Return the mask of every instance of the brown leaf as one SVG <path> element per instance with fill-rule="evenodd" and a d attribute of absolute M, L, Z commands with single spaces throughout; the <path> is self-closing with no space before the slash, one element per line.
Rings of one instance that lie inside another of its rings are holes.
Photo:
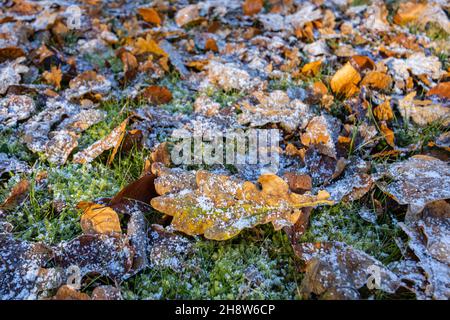
<path fill-rule="evenodd" d="M 115 156 L 126 132 L 126 128 L 129 118 L 127 118 L 117 127 L 111 131 L 111 133 L 104 138 L 99 140 L 87 148 L 75 154 L 73 158 L 73 162 L 81 164 L 91 162 L 106 150 L 113 149 L 110 156 L 108 160 L 108 164 L 112 163 Z"/>
<path fill-rule="evenodd" d="M 62 285 L 58 290 L 56 294 L 51 298 L 54 300 L 91 300 L 88 294 L 80 292 L 68 285 Z"/>
<path fill-rule="evenodd" d="M 114 206 L 120 203 L 124 199 L 130 199 L 139 201 L 150 205 L 150 200 L 157 195 L 154 182 L 156 176 L 152 174 L 146 174 L 137 180 L 129 184 L 113 197 L 109 203 L 110 206 Z"/>
<path fill-rule="evenodd" d="M 125 51 L 120 56 L 120 58 L 123 64 L 123 68 L 125 75 L 126 80 L 130 80 L 134 78 L 137 72 L 139 64 L 135 56 L 129 52 Z"/>
<path fill-rule="evenodd" d="M 166 142 L 162 142 L 164 143 L 158 144 L 158 145 L 155 149 L 150 155 L 152 163 L 161 163 L 167 167 L 171 165 L 171 158 L 168 147 L 168 143 Z"/>
<path fill-rule="evenodd" d="M 0 48 L 0 63 L 2 63 L 7 60 L 14 60 L 20 57 L 25 55 L 25 53 L 20 47 L 16 47 L 12 46 L 10 47 L 6 47 Z"/>
<path fill-rule="evenodd" d="M 149 102 L 157 105 L 169 103 L 172 99 L 172 94 L 168 88 L 163 86 L 159 86 L 153 85 L 148 87 L 143 91 L 142 96 L 149 101 Z"/>
<path fill-rule="evenodd" d="M 242 5 L 242 10 L 243 8 L 244 15 L 251 16 L 256 14 L 260 12 L 263 7 L 263 0 L 245 0 Z"/>
<path fill-rule="evenodd" d="M 219 50 L 216 41 L 212 38 L 208 38 L 205 43 L 205 51 L 209 51 L 218 52 Z"/>
<path fill-rule="evenodd" d="M 155 9 L 151 8 L 139 8 L 138 11 L 139 15 L 141 15 L 144 21 L 160 26 L 162 21 L 158 13 Z"/>
<path fill-rule="evenodd" d="M 388 293 L 395 293 L 401 284 L 397 276 L 387 268 L 379 261 L 362 251 L 340 242 L 327 242 L 323 243 L 303 243 L 294 245 L 294 251 L 306 264 L 305 276 L 302 282 L 300 291 L 306 298 L 313 294 L 317 295 L 322 299 L 332 300 L 351 299 L 360 299 L 359 289 L 366 286 L 369 281 L 369 277 L 372 273 L 371 268 L 374 266 L 378 268 L 382 280 L 380 284 L 381 290 Z"/>
<path fill-rule="evenodd" d="M 135 47 L 135 53 L 138 54 L 150 53 L 159 56 L 167 56 L 167 53 L 152 39 L 150 35 L 147 35 L 145 39 L 140 37 L 136 40 L 134 47 Z"/>
<path fill-rule="evenodd" d="M 293 172 L 287 172 L 282 176 L 287 180 L 289 187 L 289 189 L 294 192 L 297 193 L 301 194 L 312 189 L 312 180 L 310 176 L 306 174 L 297 174 Z"/>
<path fill-rule="evenodd" d="M 3 210 L 10 210 L 17 206 L 20 202 L 22 202 L 27 195 L 30 187 L 30 182 L 26 179 L 22 179 L 14 186 L 9 194 L 4 201 L 0 205 L 0 211 Z"/>
<path fill-rule="evenodd" d="M 112 235 L 117 234 L 121 234 L 120 220 L 116 212 L 112 208 L 101 205 L 95 203 L 85 202 L 80 202 L 77 207 L 83 209 L 83 213 L 81 217 L 81 228 L 84 234 L 107 234 Z"/>
<path fill-rule="evenodd" d="M 417 213 L 421 211 L 427 203 L 438 200 L 450 198 L 450 173 L 448 169 L 448 164 L 431 156 L 416 155 L 406 160 L 390 164 L 387 168 L 382 168 L 381 175 L 376 183 L 378 187 L 399 203 L 404 205 L 408 204 L 410 213 Z M 380 180 L 385 177 L 388 179 Z"/>
<path fill-rule="evenodd" d="M 62 72 L 60 68 L 55 66 L 51 66 L 51 70 L 49 71 L 45 71 L 42 75 L 46 82 L 54 86 L 58 89 L 62 88 L 61 87 L 62 76 Z"/>

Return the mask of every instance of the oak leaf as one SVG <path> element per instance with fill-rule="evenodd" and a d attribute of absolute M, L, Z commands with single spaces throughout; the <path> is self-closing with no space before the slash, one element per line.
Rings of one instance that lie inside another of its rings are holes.
<path fill-rule="evenodd" d="M 184 186 L 180 190 L 175 191 L 180 180 L 174 171 L 160 171 L 159 176 L 155 181 L 156 190 L 160 193 L 162 184 L 165 192 L 161 192 L 161 196 L 151 199 L 151 205 L 158 211 L 173 216 L 172 225 L 175 229 L 190 235 L 204 234 L 205 238 L 217 240 L 226 240 L 236 235 L 244 229 L 271 222 L 276 229 L 294 224 L 300 215 L 300 208 L 333 203 L 327 200 L 329 196 L 328 192 L 320 191 L 317 195 L 307 194 L 302 195 L 291 192 L 286 181 L 275 175 L 271 174 L 261 175 L 258 180 L 261 188 L 252 182 L 240 180 L 224 175 L 215 174 L 200 170 L 195 173 L 195 184 L 192 188 Z"/>

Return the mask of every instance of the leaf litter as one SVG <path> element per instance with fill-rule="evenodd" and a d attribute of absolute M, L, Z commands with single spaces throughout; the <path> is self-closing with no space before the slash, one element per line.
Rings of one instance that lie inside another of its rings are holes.
<path fill-rule="evenodd" d="M 249 232 L 258 232 L 268 225 L 289 235 L 295 257 L 303 264 L 298 292 L 304 297 L 330 299 L 355 299 L 371 297 L 381 291 L 393 297 L 405 288 L 419 299 L 449 299 L 448 224 L 449 157 L 448 44 L 448 7 L 439 1 L 394 3 L 377 1 L 355 6 L 349 1 L 228 1 L 202 1 L 191 5 L 184 2 L 142 4 L 138 1 L 118 3 L 58 1 L 58 7 L 46 2 L 23 0 L 12 2 L 0 10 L 0 177 L 2 181 L 0 213 L 1 264 L 0 295 L 2 299 L 123 299 L 121 287 L 129 278 L 153 268 L 180 273 L 195 259 L 197 243 L 241 239 Z M 280 166 L 270 173 L 264 165 L 176 165 L 171 157 L 173 134 L 193 135 L 199 127 L 207 134 L 247 129 L 278 129 L 282 137 L 277 151 Z M 367 252 L 351 242 L 303 240 L 319 212 L 349 205 L 358 206 L 357 221 L 383 230 L 385 220 L 403 236 L 389 239 L 402 254 L 389 262 L 381 253 Z M 90 170 L 99 167 L 130 174 L 120 166 L 138 150 L 142 166 L 113 190 L 98 192 L 107 198 L 81 199 L 76 193 L 65 199 L 51 199 L 54 185 L 38 174 L 43 171 Z M 75 212 L 75 223 L 68 225 L 75 237 L 47 244 L 13 231 L 22 225 L 12 217 L 24 215 L 32 205 L 50 209 L 50 216 Z M 78 5 L 82 13 L 82 24 L 75 27 L 67 8 L 71 5 Z M 73 287 L 67 283 L 71 267 L 78 266 L 82 287 Z M 374 290 L 368 282 L 376 268 L 381 274 L 381 286 Z M 111 279 L 115 285 L 105 285 L 94 279 L 94 288 L 86 284 L 94 277 Z M 111 101 L 118 106 L 113 113 L 107 106 Z M 35 196 L 46 192 L 45 201 Z"/>

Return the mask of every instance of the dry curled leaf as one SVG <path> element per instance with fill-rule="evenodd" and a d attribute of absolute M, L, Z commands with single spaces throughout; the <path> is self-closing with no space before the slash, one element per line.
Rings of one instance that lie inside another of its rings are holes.
<path fill-rule="evenodd" d="M 392 109 L 390 103 L 391 105 L 390 99 L 388 99 L 373 109 L 373 112 L 375 116 L 378 120 L 387 121 L 392 120 L 394 116 Z"/>
<path fill-rule="evenodd" d="M 60 68 L 55 66 L 51 66 L 51 70 L 49 71 L 45 71 L 42 76 L 44 76 L 43 77 L 47 83 L 52 85 L 58 89 L 62 88 L 61 87 L 62 76 L 62 72 Z"/>
<path fill-rule="evenodd" d="M 119 218 L 116 212 L 112 208 L 94 203 L 83 202 L 78 204 L 78 208 L 83 209 L 83 215 L 82 213 L 80 224 L 84 234 L 121 234 L 121 230 Z"/>
<path fill-rule="evenodd" d="M 104 138 L 99 140 L 93 144 L 82 151 L 75 154 L 73 158 L 73 162 L 82 164 L 91 162 L 106 150 L 113 149 L 110 156 L 108 160 L 108 164 L 112 163 L 113 160 L 119 148 L 125 134 L 127 125 L 129 118 L 126 118 L 120 125 L 114 129 Z"/>
<path fill-rule="evenodd" d="M 407 120 L 411 120 L 415 123 L 422 126 L 438 121 L 442 121 L 444 125 L 448 125 L 450 122 L 450 113 L 449 108 L 441 104 L 430 101 L 425 101 L 414 99 L 416 92 L 413 92 L 398 101 L 398 107 L 403 118 Z"/>
<path fill-rule="evenodd" d="M 322 63 L 322 61 L 321 60 L 317 60 L 306 64 L 302 67 L 301 72 L 306 76 L 315 76 L 319 73 Z"/>
<path fill-rule="evenodd" d="M 244 229 L 271 222 L 278 229 L 282 227 L 294 224 L 300 214 L 300 208 L 333 203 L 328 200 L 328 193 L 321 191 L 316 195 L 307 194 L 301 195 L 290 192 L 288 184 L 281 178 L 275 175 L 263 175 L 258 179 L 261 189 L 251 182 L 234 179 L 228 176 L 215 174 L 204 171 L 196 171 L 195 176 L 195 187 L 191 189 L 185 189 L 175 192 L 164 193 L 160 196 L 152 199 L 151 204 L 157 211 L 173 216 L 172 224 L 174 228 L 190 235 L 204 234 L 206 238 L 218 240 L 226 240 L 236 235 Z M 156 190 L 160 191 L 160 186 L 164 186 L 164 189 L 177 189 L 178 180 L 170 171 L 168 176 L 160 175 L 155 181 Z"/>

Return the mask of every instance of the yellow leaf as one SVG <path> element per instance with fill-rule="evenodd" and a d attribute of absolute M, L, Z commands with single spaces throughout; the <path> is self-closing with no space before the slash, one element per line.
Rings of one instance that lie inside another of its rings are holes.
<path fill-rule="evenodd" d="M 331 80 L 330 84 L 332 89 L 334 93 L 339 94 L 343 94 L 347 97 L 351 97 L 359 91 L 357 85 L 361 79 L 361 77 L 357 70 L 348 62 L 344 66 L 335 73 Z"/>
<path fill-rule="evenodd" d="M 318 74 L 320 70 L 322 63 L 321 59 L 317 61 L 311 62 L 306 64 L 303 66 L 301 71 L 302 73 L 303 74 L 307 76 L 314 76 Z"/>
<path fill-rule="evenodd" d="M 84 209 L 84 211 L 81 217 L 81 226 L 83 233 L 88 234 L 108 234 L 121 233 L 121 230 L 119 218 L 116 212 L 112 208 L 97 204 L 83 202 L 78 205 L 79 208 Z"/>
<path fill-rule="evenodd" d="M 141 37 L 138 38 L 135 44 L 135 51 L 138 55 L 139 54 L 149 53 L 162 56 L 167 56 L 167 53 L 159 47 L 159 46 L 153 39 L 152 40 L 150 35 L 148 35 L 145 39 Z"/>
<path fill-rule="evenodd" d="M 151 200 L 151 205 L 160 212 L 173 216 L 172 225 L 175 229 L 190 235 L 204 234 L 205 238 L 217 240 L 226 240 L 236 235 L 246 228 L 250 228 L 260 224 L 272 223 L 276 229 L 293 225 L 299 217 L 299 208 L 334 203 L 328 199 L 330 195 L 325 191 L 321 191 L 317 195 L 307 194 L 301 195 L 290 191 L 287 182 L 278 176 L 271 174 L 261 175 L 258 180 L 260 187 L 251 182 L 239 180 L 225 175 L 214 174 L 206 171 L 186 172 L 158 168 L 158 177 L 155 181 L 155 187 L 157 192 L 162 195 Z"/>

